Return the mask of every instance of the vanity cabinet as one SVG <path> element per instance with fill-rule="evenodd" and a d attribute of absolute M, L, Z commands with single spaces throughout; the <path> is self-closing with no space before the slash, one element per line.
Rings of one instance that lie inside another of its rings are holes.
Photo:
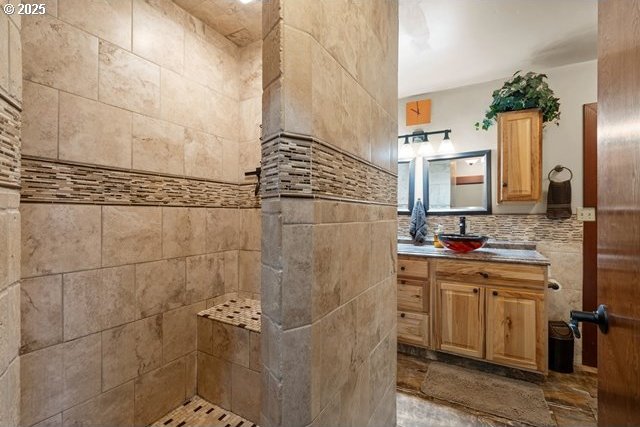
<path fill-rule="evenodd" d="M 435 324 L 434 328 L 435 348 L 442 351 L 478 358 L 504 365 L 543 372 L 547 370 L 546 346 L 546 308 L 545 303 L 546 267 L 511 263 L 492 263 L 468 261 L 436 260 L 437 300 L 435 306 Z"/>
<path fill-rule="evenodd" d="M 438 314 L 439 334 L 438 344 L 440 349 L 446 351 L 468 356 L 482 358 L 484 351 L 484 289 L 478 285 L 449 281 L 438 281 L 437 286 L 439 306 Z"/>
<path fill-rule="evenodd" d="M 541 196 L 542 162 L 542 112 L 538 109 L 525 110 L 508 112 L 498 114 L 498 202 L 513 201 L 539 201 Z"/>
<path fill-rule="evenodd" d="M 430 334 L 429 261 L 425 258 L 398 256 L 397 283 L 397 302 L 398 306 L 397 325 L 398 341 L 425 347 L 430 346 Z"/>
<path fill-rule="evenodd" d="M 486 359 L 498 363 L 528 369 L 537 370 L 542 367 L 544 355 L 544 344 L 546 337 L 546 322 L 544 318 L 544 292 L 532 292 L 506 288 L 491 287 L 487 289 L 486 306 Z"/>

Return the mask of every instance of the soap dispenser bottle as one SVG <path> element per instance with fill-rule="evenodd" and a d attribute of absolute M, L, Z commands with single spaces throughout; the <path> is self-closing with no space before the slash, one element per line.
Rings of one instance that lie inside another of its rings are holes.
<path fill-rule="evenodd" d="M 438 224 L 436 228 L 436 230 L 434 234 L 433 246 L 436 248 L 443 248 L 443 246 L 439 239 L 438 235 L 441 233 L 442 233 L 443 228 L 442 225 Z"/>

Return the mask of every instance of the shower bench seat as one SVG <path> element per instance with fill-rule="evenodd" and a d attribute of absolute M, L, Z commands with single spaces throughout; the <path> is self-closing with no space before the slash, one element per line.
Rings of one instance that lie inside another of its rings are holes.
<path fill-rule="evenodd" d="M 252 422 L 258 424 L 260 416 L 261 389 L 260 320 L 260 301 L 248 299 L 231 299 L 198 313 L 197 326 L 197 392 L 199 396 Z"/>

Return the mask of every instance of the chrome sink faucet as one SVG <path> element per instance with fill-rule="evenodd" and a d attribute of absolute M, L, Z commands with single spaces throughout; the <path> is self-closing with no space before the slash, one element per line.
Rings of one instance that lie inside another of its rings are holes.
<path fill-rule="evenodd" d="M 465 235 L 466 233 L 466 218 L 465 216 L 461 216 L 459 219 L 459 234 L 461 235 Z"/>

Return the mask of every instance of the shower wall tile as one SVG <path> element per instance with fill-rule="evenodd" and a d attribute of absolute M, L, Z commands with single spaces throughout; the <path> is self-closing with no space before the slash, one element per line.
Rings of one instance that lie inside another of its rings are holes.
<path fill-rule="evenodd" d="M 208 252 L 214 252 L 239 249 L 239 235 L 240 231 L 241 217 L 236 209 L 207 209 L 206 218 L 206 248 Z"/>
<path fill-rule="evenodd" d="M 26 154 L 52 158 L 57 158 L 58 152 L 58 91 L 47 86 L 38 84 L 25 80 L 23 90 L 23 94 L 24 104 L 28 107 L 23 110 L 22 135 L 22 154 Z"/>
<path fill-rule="evenodd" d="M 196 131 L 190 129 L 186 129 L 184 135 L 184 173 L 189 176 L 213 179 L 223 179 L 223 161 L 219 154 L 223 151 L 223 140 L 218 136 Z"/>
<path fill-rule="evenodd" d="M 102 390 L 105 391 L 133 379 L 142 374 L 162 366 L 162 348 L 163 324 L 161 315 L 157 315 L 102 332 Z"/>
<path fill-rule="evenodd" d="M 170 259 L 136 265 L 136 298 L 137 316 L 144 317 L 164 312 L 184 305 L 185 297 L 185 263 L 184 259 Z"/>
<path fill-rule="evenodd" d="M 224 253 L 218 252 L 219 253 L 208 254 L 190 257 L 186 258 L 186 303 L 192 303 L 211 298 L 225 293 L 225 260 Z"/>
<path fill-rule="evenodd" d="M 99 46 L 99 101 L 151 116 L 158 116 L 160 111 L 160 67 L 112 44 L 101 40 Z"/>
<path fill-rule="evenodd" d="M 119 387 L 113 389 L 72 408 L 64 411 L 62 418 L 62 425 L 67 426 L 84 425 L 107 426 L 134 426 L 134 385 L 132 381 Z"/>
<path fill-rule="evenodd" d="M 63 395 L 63 350 L 61 345 L 56 345 L 21 356 L 20 363 L 21 371 L 20 375 L 21 397 L 21 425 L 29 426 L 62 411 Z"/>
<path fill-rule="evenodd" d="M 94 334 L 63 344 L 63 397 L 62 408 L 69 408 L 94 396 L 100 394 L 101 388 L 101 339 L 100 334 Z"/>
<path fill-rule="evenodd" d="M 115 206 L 104 206 L 102 210 L 102 265 L 107 266 L 157 260 L 162 258 L 162 207 L 137 207 Z"/>
<path fill-rule="evenodd" d="M 132 119 L 131 112 L 95 101 L 69 94 L 64 92 L 60 92 L 59 135 L 59 159 L 66 160 L 127 168 L 131 168 L 131 133 Z"/>
<path fill-rule="evenodd" d="M 163 217 L 162 222 L 163 243 L 162 241 L 163 255 L 166 258 L 202 254 L 205 252 L 205 236 L 206 214 L 205 209 L 199 208 L 162 208 Z"/>
<path fill-rule="evenodd" d="M 197 313 L 206 308 L 206 303 L 203 301 L 200 302 L 163 313 L 163 329 L 162 333 L 163 345 L 163 362 L 167 363 L 192 352 L 196 351 L 197 333 Z"/>
<path fill-rule="evenodd" d="M 97 2 L 87 2 L 83 0 L 58 0 L 57 9 L 57 15 L 60 19 L 99 37 L 110 42 L 114 43 L 127 50 L 131 50 L 131 0 L 109 0 Z M 47 12 L 50 12 L 51 5 L 47 4 Z"/>
<path fill-rule="evenodd" d="M 38 83 L 88 98 L 97 99 L 98 91 L 98 38 L 87 33 L 49 15 L 32 15 L 25 18 L 22 32 L 23 58 L 23 78 Z"/>
<path fill-rule="evenodd" d="M 84 206 L 41 204 L 23 204 L 21 208 L 22 230 L 22 277 L 29 277 L 68 271 L 96 268 L 100 266 L 100 219 L 101 215 L 99 206 Z"/>
<path fill-rule="evenodd" d="M 164 121 L 140 115 L 134 113 L 132 132 L 132 165 L 133 169 L 180 175 L 184 174 L 184 159 L 185 129 L 180 126 Z"/>
<path fill-rule="evenodd" d="M 186 399 L 186 384 L 185 377 L 186 363 L 184 357 L 163 367 L 145 374 L 137 378 L 134 385 L 135 393 L 135 425 L 148 425 L 163 415 L 180 405 Z"/>
<path fill-rule="evenodd" d="M 21 353 L 26 353 L 59 343 L 63 341 L 62 306 L 63 293 L 62 288 L 62 275 L 53 275 L 23 280 L 21 284 Z"/>

